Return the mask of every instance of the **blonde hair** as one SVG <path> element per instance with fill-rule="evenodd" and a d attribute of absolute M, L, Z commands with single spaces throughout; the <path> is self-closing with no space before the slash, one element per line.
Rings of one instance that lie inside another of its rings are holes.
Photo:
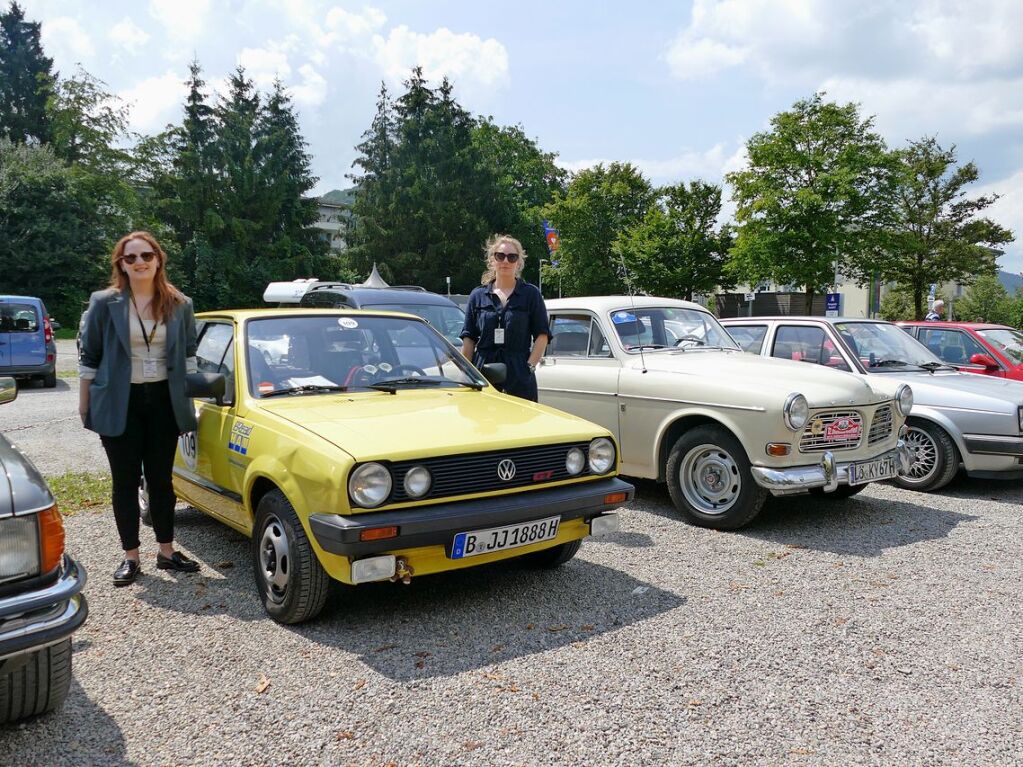
<path fill-rule="evenodd" d="M 481 284 L 488 284 L 496 279 L 496 271 L 494 267 L 494 254 L 499 246 L 503 244 L 510 244 L 515 248 L 519 256 L 516 264 L 515 277 L 521 276 L 526 258 L 525 250 L 519 241 L 510 235 L 496 234 L 487 240 L 485 247 L 485 263 L 486 269 L 481 278 Z"/>

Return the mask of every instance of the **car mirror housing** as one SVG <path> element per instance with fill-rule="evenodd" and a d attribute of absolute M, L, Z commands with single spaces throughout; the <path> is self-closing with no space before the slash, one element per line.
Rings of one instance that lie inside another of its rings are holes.
<path fill-rule="evenodd" d="M 504 383 L 507 378 L 507 366 L 503 363 L 488 363 L 483 365 L 480 371 L 486 379 L 491 385 L 498 386 Z"/>
<path fill-rule="evenodd" d="M 218 373 L 199 372 L 186 374 L 186 396 L 193 398 L 210 398 L 215 400 L 218 406 L 222 406 L 226 388 L 225 375 Z"/>
<path fill-rule="evenodd" d="M 981 353 L 975 353 L 970 358 L 970 364 L 979 365 L 989 369 L 997 369 L 999 365 L 991 356 Z"/>

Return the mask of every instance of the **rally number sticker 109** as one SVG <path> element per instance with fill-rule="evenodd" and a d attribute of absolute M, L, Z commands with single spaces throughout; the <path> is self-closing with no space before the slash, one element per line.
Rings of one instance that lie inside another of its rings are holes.
<path fill-rule="evenodd" d="M 501 527 L 463 532 L 455 534 L 450 558 L 455 559 L 464 558 L 527 545 L 556 538 L 561 517 L 556 516 L 538 520 Z"/>

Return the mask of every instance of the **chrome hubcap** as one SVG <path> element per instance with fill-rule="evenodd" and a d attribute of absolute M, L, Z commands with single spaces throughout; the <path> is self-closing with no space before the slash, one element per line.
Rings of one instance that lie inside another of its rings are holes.
<path fill-rule="evenodd" d="M 926 431 L 910 426 L 904 440 L 910 449 L 913 459 L 909 474 L 904 476 L 905 480 L 912 482 L 924 482 L 932 476 L 937 467 L 937 445 Z"/>
<path fill-rule="evenodd" d="M 290 563 L 289 543 L 284 527 L 276 516 L 270 516 L 265 524 L 259 545 L 260 571 L 268 594 L 274 602 L 282 602 L 286 596 L 289 581 Z"/>
<path fill-rule="evenodd" d="M 734 505 L 741 491 L 741 479 L 738 465 L 728 452 L 716 445 L 706 444 L 692 448 L 685 456 L 679 470 L 680 486 L 687 501 L 702 513 L 713 515 L 722 514 Z"/>

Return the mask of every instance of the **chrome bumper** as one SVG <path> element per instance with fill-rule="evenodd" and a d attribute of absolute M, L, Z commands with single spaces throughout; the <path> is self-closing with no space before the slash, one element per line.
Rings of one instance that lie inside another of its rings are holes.
<path fill-rule="evenodd" d="M 821 488 L 826 492 L 832 492 L 840 486 L 849 484 L 849 465 L 860 462 L 838 462 L 832 452 L 825 451 L 816 465 L 778 469 L 755 466 L 750 468 L 756 483 L 776 496 L 795 494 L 807 491 L 814 488 Z M 894 458 L 898 463 L 900 474 L 907 474 L 913 461 L 912 452 L 900 438 L 895 448 L 866 460 L 874 460 L 882 458 Z"/>
<path fill-rule="evenodd" d="M 56 582 L 42 589 L 17 594 L 0 599 L 0 660 L 30 652 L 59 642 L 66 638 L 84 622 L 88 612 L 88 605 L 81 592 L 86 582 L 86 571 L 70 557 L 65 556 L 61 575 Z"/>

